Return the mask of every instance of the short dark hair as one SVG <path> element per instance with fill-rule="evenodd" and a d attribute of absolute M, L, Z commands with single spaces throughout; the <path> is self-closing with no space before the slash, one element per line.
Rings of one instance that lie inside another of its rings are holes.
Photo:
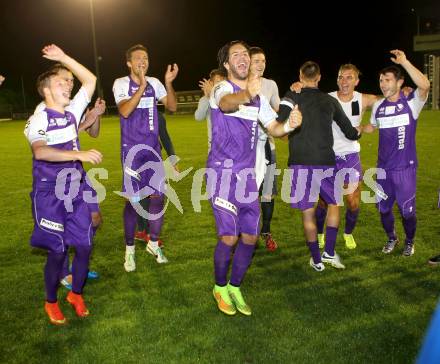
<path fill-rule="evenodd" d="M 300 67 L 300 71 L 303 76 L 307 79 L 312 80 L 319 76 L 320 74 L 320 68 L 318 64 L 316 62 L 312 61 L 307 61 Z"/>
<path fill-rule="evenodd" d="M 250 56 L 252 56 L 256 54 L 263 54 L 265 57 L 266 55 L 263 49 L 259 47 L 255 46 L 252 47 L 250 47 L 249 52 Z"/>
<path fill-rule="evenodd" d="M 393 65 L 392 65 L 382 69 L 379 73 L 379 75 L 384 75 L 387 73 L 392 73 L 396 79 L 397 80 L 402 80 L 404 79 L 404 75 L 400 67 Z"/>
<path fill-rule="evenodd" d="M 216 76 L 219 76 L 225 78 L 226 76 L 223 70 L 219 69 L 214 69 L 210 72 L 209 76 L 211 80 Z"/>
<path fill-rule="evenodd" d="M 146 47 L 141 44 L 137 44 L 129 48 L 126 52 L 126 61 L 130 61 L 132 53 L 139 50 L 144 51 L 148 54 L 148 51 Z"/>
<path fill-rule="evenodd" d="M 225 74 L 227 74 L 227 71 L 223 64 L 228 61 L 229 57 L 229 51 L 231 47 L 237 44 L 241 44 L 242 45 L 249 51 L 249 47 L 246 42 L 245 42 L 241 40 L 237 40 L 229 42 L 219 49 L 217 56 L 219 68 Z"/>
<path fill-rule="evenodd" d="M 49 70 L 43 73 L 38 76 L 36 84 L 39 95 L 44 99 L 45 97 L 43 89 L 47 87 L 49 87 L 50 79 L 58 74 L 59 69 L 54 69 L 50 68 Z"/>

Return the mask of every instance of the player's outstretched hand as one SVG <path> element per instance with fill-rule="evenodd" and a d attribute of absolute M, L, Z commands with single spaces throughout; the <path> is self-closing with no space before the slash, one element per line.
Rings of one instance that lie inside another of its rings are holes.
<path fill-rule="evenodd" d="M 298 107 L 298 105 L 296 104 L 291 112 L 289 116 L 289 126 L 292 128 L 298 128 L 302 123 L 302 114 Z"/>
<path fill-rule="evenodd" d="M 106 107 L 106 103 L 104 99 L 98 98 L 97 99 L 94 106 L 94 110 L 97 116 L 102 115 L 105 111 Z"/>
<path fill-rule="evenodd" d="M 213 85 L 211 81 L 204 78 L 200 81 L 199 82 L 199 87 L 201 88 L 203 92 L 205 97 L 209 97 L 212 89 L 213 87 Z"/>
<path fill-rule="evenodd" d="M 0 85 L 2 85 L 3 81 L 4 83 L 5 77 L 4 76 L 0 75 Z"/>
<path fill-rule="evenodd" d="M 409 86 L 404 86 L 403 88 L 402 86 L 402 91 L 405 97 L 407 97 L 413 92 L 413 88 Z"/>
<path fill-rule="evenodd" d="M 92 150 L 84 151 L 78 151 L 78 160 L 82 161 L 83 162 L 89 162 L 94 165 L 97 164 L 101 163 L 103 157 L 101 153 L 97 150 L 91 149 Z"/>
<path fill-rule="evenodd" d="M 403 51 L 399 50 L 395 49 L 397 50 L 392 50 L 389 52 L 395 56 L 390 58 L 392 62 L 402 65 L 407 59 L 405 54 Z"/>
<path fill-rule="evenodd" d="M 146 65 L 139 65 L 139 66 L 134 68 L 133 71 L 139 80 L 141 88 L 143 88 L 145 89 L 147 85 L 147 81 L 145 76 L 146 74 L 146 69 L 147 71 Z"/>
<path fill-rule="evenodd" d="M 303 89 L 303 84 L 300 82 L 299 81 L 292 83 L 292 85 L 290 86 L 290 90 L 293 92 L 297 93 L 301 93 L 302 87 Z"/>
<path fill-rule="evenodd" d="M 172 65 L 168 65 L 167 68 L 165 75 L 165 83 L 172 83 L 177 76 L 179 69 L 177 64 L 175 63 Z"/>
<path fill-rule="evenodd" d="M 66 55 L 62 49 L 57 46 L 53 44 L 51 44 L 46 46 L 42 49 L 43 57 L 53 61 L 62 62 L 63 59 Z"/>
<path fill-rule="evenodd" d="M 252 98 L 256 97 L 261 91 L 261 78 L 258 74 L 250 72 L 248 79 L 247 87 L 246 89 L 250 96 Z"/>

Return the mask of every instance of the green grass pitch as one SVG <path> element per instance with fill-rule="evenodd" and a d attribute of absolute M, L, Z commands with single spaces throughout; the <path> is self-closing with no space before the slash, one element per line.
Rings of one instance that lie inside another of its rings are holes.
<path fill-rule="evenodd" d="M 415 359 L 440 291 L 440 271 L 427 265 L 427 259 L 440 251 L 437 200 L 440 177 L 440 112 L 423 111 L 419 121 L 417 136 L 419 163 L 417 194 L 418 227 L 416 237 L 416 253 L 411 259 L 400 256 L 401 247 L 389 257 L 380 252 L 386 239 L 375 205 L 363 203 L 355 235 L 359 247 L 351 252 L 344 247 L 340 228 L 337 249 L 347 267 L 346 271 L 336 271 L 330 267 L 320 274 L 308 266 L 309 254 L 305 244 L 299 212 L 292 209 L 277 196 L 272 230 L 280 248 L 270 254 L 260 245 L 241 289 L 253 309 L 253 315 L 228 317 L 218 311 L 211 294 L 213 283 L 213 252 L 216 242 L 215 229 L 209 204 L 203 200 L 201 213 L 194 212 L 190 197 L 193 172 L 205 165 L 207 147 L 206 124 L 196 122 L 189 116 L 167 116 L 168 128 L 180 160 L 180 171 L 194 167 L 187 177 L 172 185 L 179 197 L 184 210 L 183 215 L 171 204 L 167 210 L 162 235 L 169 264 L 159 266 L 141 243 L 136 243 L 137 271 L 128 274 L 123 270 L 124 252 L 122 216 L 123 199 L 112 191 L 120 191 L 121 173 L 119 157 L 119 123 L 117 118 L 103 118 L 100 137 L 96 141 L 83 134 L 81 141 L 83 149 L 96 148 L 104 154 L 102 166 L 108 170 L 108 180 L 101 180 L 108 194 L 101 206 L 104 222 L 96 237 L 91 267 L 101 273 L 101 278 L 87 284 L 84 294 L 92 315 L 81 321 L 65 301 L 66 289 L 59 289 L 60 305 L 70 323 L 64 327 L 51 327 L 43 310 L 44 292 L 42 268 L 45 262 L 45 252 L 31 249 L 28 243 L 32 227 L 29 193 L 31 189 L 31 152 L 23 134 L 24 122 L 0 122 L 0 165 L 1 175 L 0 256 L 2 264 L 0 283 L 0 362 L 7 363 L 410 363 Z M 375 166 L 378 134 L 363 136 L 361 157 L 364 169 Z M 277 140 L 278 166 L 285 169 L 287 156 L 287 144 Z M 399 215 L 396 213 L 396 225 L 400 238 L 403 234 Z"/>

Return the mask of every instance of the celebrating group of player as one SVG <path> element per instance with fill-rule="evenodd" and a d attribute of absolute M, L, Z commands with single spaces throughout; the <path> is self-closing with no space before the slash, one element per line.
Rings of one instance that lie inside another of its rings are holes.
<path fill-rule="evenodd" d="M 256 242 L 261 233 L 269 250 L 278 248 L 270 229 L 276 191 L 274 137 L 288 137 L 292 206 L 302 211 L 305 236 L 311 255 L 310 266 L 320 273 L 325 269 L 323 262 L 340 269 L 345 268 L 335 248 L 340 217 L 338 203 L 344 189 L 349 191 L 344 238 L 348 249 L 357 247 L 352 234 L 359 213 L 361 170 L 359 155 L 361 133 L 379 129 L 378 167 L 386 171 L 386 178 L 376 180 L 380 187 L 378 206 L 384 228 L 389 238 L 382 251 L 390 254 L 399 242 L 395 234 L 392 207 L 396 201 L 401 213 L 406 236 L 403 254 L 407 256 L 414 254 L 416 169 L 415 132 L 417 118 L 427 98 L 430 85 L 426 77 L 409 62 L 402 51 L 393 50 L 391 60 L 405 69 L 418 88 L 405 94 L 401 91 L 403 76 L 400 67 L 390 66 L 380 71 L 380 85 L 384 98 L 354 92 L 359 80 L 359 70 L 351 64 L 341 66 L 337 80 L 339 90 L 329 95 L 317 89 L 321 77 L 318 63 L 308 61 L 299 69 L 299 79 L 280 101 L 276 82 L 263 78 L 266 62 L 264 51 L 257 47 L 249 48 L 244 41 L 234 41 L 223 46 L 218 53 L 219 68 L 200 84 L 206 96 L 201 98 L 195 119 L 209 119 L 209 149 L 207 166 L 215 177 L 207 179 L 207 188 L 216 223 L 218 239 L 214 254 L 215 284 L 213 294 L 220 311 L 232 316 L 238 311 L 245 315 L 253 313 L 241 294 L 240 286 L 252 260 Z M 31 193 L 34 224 L 30 245 L 48 250 L 44 272 L 46 292 L 45 310 L 53 324 L 64 324 L 66 320 L 58 305 L 57 294 L 59 283 L 68 273 L 67 248 L 72 246 L 76 249 L 72 267 L 72 284 L 67 299 L 79 317 L 89 314 L 81 293 L 89 273 L 89 261 L 94 233 L 100 221 L 99 209 L 93 198 L 86 201 L 84 196 L 96 196 L 81 163 L 100 164 L 103 155 L 97 150 L 80 151 L 78 132 L 85 129 L 94 137 L 99 133 L 99 117 L 106 105 L 101 99 L 82 117 L 95 90 L 96 76 L 53 44 L 43 48 L 43 56 L 58 63 L 37 78 L 38 90 L 44 101 L 27 123 L 25 131 L 33 153 L 33 188 Z M 125 53 L 130 75 L 114 81 L 113 92 L 120 116 L 121 134 L 121 159 L 123 171 L 124 227 L 126 248 L 124 267 L 128 273 L 136 269 L 134 243 L 139 206 L 147 206 L 148 222 L 147 250 L 160 263 L 166 263 L 159 238 L 163 221 L 163 210 L 166 187 L 159 138 L 160 129 L 157 102 L 161 101 L 169 111 L 176 111 L 176 97 L 172 84 L 178 73 L 177 64 L 167 67 L 164 86 L 158 79 L 147 76 L 149 61 L 147 48 L 136 44 Z M 361 127 L 362 112 L 372 106 L 371 124 Z M 81 83 L 81 88 L 71 100 L 73 74 Z M 76 192 L 68 205 L 58 196 L 72 191 Z M 260 208 L 258 194 L 262 200 L 263 224 L 260 230 Z M 338 171 L 345 171 L 343 179 L 336 178 Z"/>

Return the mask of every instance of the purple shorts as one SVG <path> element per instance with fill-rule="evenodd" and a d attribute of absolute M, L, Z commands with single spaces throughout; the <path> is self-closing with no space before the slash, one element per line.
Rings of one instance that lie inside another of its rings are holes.
<path fill-rule="evenodd" d="M 335 183 L 334 172 L 335 168 L 330 166 L 293 165 L 289 166 L 292 171 L 292 182 L 290 199 L 291 207 L 303 210 L 313 208 L 320 195 L 327 204 L 336 204 L 335 193 Z"/>
<path fill-rule="evenodd" d="M 64 252 L 67 246 L 88 246 L 92 245 L 93 230 L 90 211 L 87 203 L 83 200 L 81 190 L 77 197 L 72 199 L 72 212 L 66 211 L 65 202 L 56 196 L 54 189 L 40 188 L 35 186 L 30 195 L 32 202 L 32 210 L 34 221 L 34 229 L 31 238 L 31 246 L 45 249 L 49 251 L 58 253 Z"/>
<path fill-rule="evenodd" d="M 362 181 L 362 170 L 359 153 L 352 153 L 342 156 L 336 156 L 335 179 L 337 182 L 343 178 L 343 184 L 356 184 Z"/>
<path fill-rule="evenodd" d="M 139 200 L 151 195 L 161 195 L 165 193 L 166 184 L 165 179 L 165 173 L 162 158 L 160 153 L 149 146 L 147 150 L 145 145 L 138 145 L 130 148 L 125 146 L 122 149 L 123 181 L 122 188 L 127 197 L 134 197 Z"/>
<path fill-rule="evenodd" d="M 394 202 L 396 202 L 403 216 L 407 217 L 415 214 L 416 210 L 416 203 L 415 199 L 416 189 L 416 167 L 410 167 L 400 170 L 386 170 L 386 179 L 376 179 L 377 184 L 383 189 L 377 193 L 378 200 L 377 207 L 381 213 L 385 213 L 389 211 L 393 208 Z"/>
<path fill-rule="evenodd" d="M 248 175 L 247 178 L 238 178 L 236 174 L 232 174 L 229 184 L 226 178 L 222 178 L 221 169 L 217 173 L 218 178 L 211 180 L 208 179 L 207 186 L 207 190 L 211 196 L 210 200 L 216 222 L 217 232 L 218 236 L 237 236 L 241 233 L 255 235 L 259 235 L 260 208 L 258 198 L 258 187 L 254 176 Z"/>
<path fill-rule="evenodd" d="M 83 194 L 83 199 L 87 202 L 90 213 L 95 213 L 100 212 L 99 204 L 98 204 L 96 191 L 93 186 L 91 182 L 87 176 L 87 174 L 85 174 L 85 180 Z"/>

